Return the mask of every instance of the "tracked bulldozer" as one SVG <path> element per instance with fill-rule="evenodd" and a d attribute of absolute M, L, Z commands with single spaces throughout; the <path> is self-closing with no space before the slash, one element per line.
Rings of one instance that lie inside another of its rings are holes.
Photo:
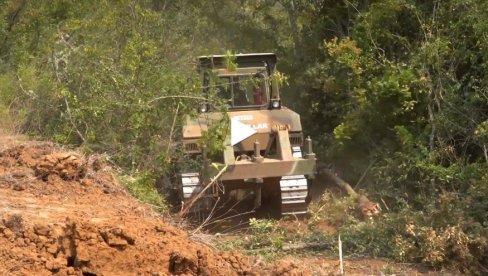
<path fill-rule="evenodd" d="M 232 198 L 236 201 L 251 197 L 251 210 L 263 210 L 272 216 L 297 215 L 306 215 L 309 201 L 309 188 L 314 175 L 316 160 L 312 147 L 311 138 L 304 139 L 300 118 L 297 113 L 282 105 L 276 68 L 277 59 L 274 53 L 260 53 L 256 54 L 240 54 L 233 56 L 231 61 L 224 55 L 202 56 L 197 59 L 198 70 L 201 75 L 204 101 L 198 107 L 198 115 L 187 118 L 183 130 L 183 152 L 198 162 L 198 166 L 193 169 L 180 172 L 180 187 L 183 203 L 194 212 L 207 212 L 215 207 L 221 197 Z M 212 124 L 221 120 L 227 118 L 228 128 L 220 152 L 210 154 L 202 138 L 207 131 L 212 131 Z M 217 109 L 211 99 L 213 95 L 223 101 L 225 109 Z"/>

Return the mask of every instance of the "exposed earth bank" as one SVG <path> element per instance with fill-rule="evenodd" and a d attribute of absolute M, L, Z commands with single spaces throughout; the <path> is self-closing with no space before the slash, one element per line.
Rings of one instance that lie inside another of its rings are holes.
<path fill-rule="evenodd" d="M 177 274 L 198 275 L 239 275 L 252 274 L 248 259 L 238 254 L 217 252 L 205 245 L 192 241 L 185 232 L 172 226 L 149 208 L 130 197 L 114 179 L 110 167 L 104 164 L 97 155 L 85 157 L 76 152 L 62 150 L 51 143 L 43 142 L 19 142 L 19 138 L 1 136 L 0 141 L 0 275 L 173 275 Z"/>

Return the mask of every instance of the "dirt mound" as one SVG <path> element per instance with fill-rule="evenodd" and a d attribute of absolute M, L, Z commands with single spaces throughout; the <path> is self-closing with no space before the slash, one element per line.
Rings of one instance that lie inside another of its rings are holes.
<path fill-rule="evenodd" d="M 112 172 L 110 167 L 102 163 L 100 155 L 95 155 L 85 158 L 75 152 L 68 152 L 56 150 L 55 146 L 51 143 L 36 143 L 32 142 L 28 144 L 17 145 L 0 151 L 0 185 L 9 186 L 15 190 L 20 191 L 31 188 L 30 191 L 45 194 L 53 194 L 68 191 L 66 184 L 70 184 L 70 190 L 78 191 L 82 190 L 86 191 L 88 186 L 96 185 L 96 189 L 101 188 L 105 193 L 116 192 L 122 192 L 121 187 L 116 184 L 112 176 Z"/>
<path fill-rule="evenodd" d="M 75 152 L 61 150 L 51 143 L 31 142 L 20 144 L 13 139 L 0 139 L 0 275 L 194 275 L 251 275 L 249 261 L 237 253 L 218 253 L 206 246 L 192 241 L 185 232 L 171 226 L 149 208 L 127 195 L 123 189 L 113 178 L 111 168 L 105 164 L 100 156 L 85 157 Z"/>

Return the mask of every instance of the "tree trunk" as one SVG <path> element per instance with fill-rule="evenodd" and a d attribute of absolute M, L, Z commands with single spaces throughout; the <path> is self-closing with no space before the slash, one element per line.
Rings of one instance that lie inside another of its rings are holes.
<path fill-rule="evenodd" d="M 325 177 L 329 179 L 337 186 L 348 195 L 353 197 L 357 197 L 358 195 L 351 186 L 351 185 L 339 177 L 330 170 L 328 169 L 321 169 L 318 173 L 324 175 Z"/>

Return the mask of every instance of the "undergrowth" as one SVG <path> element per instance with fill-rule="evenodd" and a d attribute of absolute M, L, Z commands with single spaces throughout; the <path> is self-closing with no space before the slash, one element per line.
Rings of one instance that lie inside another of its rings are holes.
<path fill-rule="evenodd" d="M 158 193 L 158 192 L 155 186 L 155 179 L 150 173 L 146 172 L 136 172 L 130 175 L 124 175 L 119 177 L 120 180 L 130 194 L 140 201 L 151 205 L 155 210 L 160 212 L 167 211 L 168 209 L 165 199 L 162 194 Z"/>
<path fill-rule="evenodd" d="M 487 260 L 488 246 L 488 227 L 468 218 L 463 211 L 462 201 L 454 193 L 442 192 L 434 202 L 427 204 L 425 209 L 419 210 L 405 204 L 398 212 L 388 212 L 371 221 L 359 221 L 353 217 L 353 206 L 348 198 L 334 199 L 327 193 L 311 209 L 311 216 L 310 225 L 312 231 L 321 222 L 330 223 L 336 227 L 336 233 L 331 237 L 326 235 L 325 239 L 337 241 L 337 236 L 341 235 L 345 256 L 386 258 L 401 262 L 423 263 L 434 268 L 453 268 L 464 273 L 475 274 L 483 274 Z"/>
<path fill-rule="evenodd" d="M 359 221 L 354 214 L 354 202 L 349 198 L 335 198 L 329 193 L 325 193 L 320 200 L 310 206 L 310 218 L 306 220 L 283 220 L 251 219 L 249 223 L 249 233 L 242 238 L 219 244 L 219 249 L 230 250 L 242 250 L 252 255 L 262 256 L 266 260 L 274 260 L 286 254 L 312 254 L 319 253 L 336 259 L 338 252 L 338 236 L 341 236 L 343 252 L 345 257 L 363 257 L 384 258 L 399 262 L 422 263 L 436 269 L 441 269 L 445 268 L 470 274 L 484 274 L 485 266 L 488 259 L 488 231 L 486 226 L 466 219 L 458 205 L 459 198 L 452 194 L 444 192 L 440 195 L 438 199 L 423 210 L 417 210 L 406 204 L 397 212 L 386 212 L 374 220 L 368 221 Z M 325 245 L 329 249 L 319 251 L 307 249 L 295 250 L 282 250 L 292 244 L 311 244 L 316 243 Z M 324 225 L 334 229 L 334 231 L 324 231 Z M 306 223 L 305 228 L 299 226 Z"/>

